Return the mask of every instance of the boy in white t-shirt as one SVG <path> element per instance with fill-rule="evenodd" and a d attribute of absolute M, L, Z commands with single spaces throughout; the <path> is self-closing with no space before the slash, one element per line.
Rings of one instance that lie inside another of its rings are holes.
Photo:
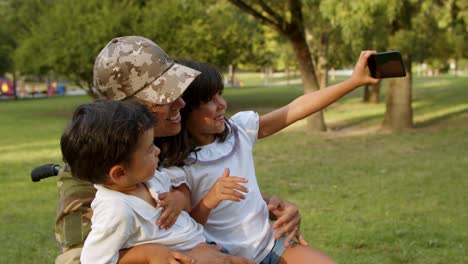
<path fill-rule="evenodd" d="M 143 244 L 155 243 L 167 246 L 172 250 L 183 252 L 188 251 L 196 247 L 204 247 L 206 240 L 203 234 L 203 228 L 190 217 L 187 212 L 181 212 L 174 225 L 168 229 L 160 229 L 156 222 L 163 209 L 158 206 L 158 193 L 170 192 L 171 182 L 165 174 L 157 171 L 159 150 L 154 144 L 153 117 L 144 105 L 135 103 L 109 100 L 80 105 L 75 112 L 72 121 L 65 130 L 61 139 L 61 148 L 64 160 L 69 166 L 74 177 L 94 183 L 97 190 L 96 197 L 92 204 L 93 213 L 92 222 L 92 229 L 85 242 L 81 256 L 81 263 L 118 263 L 120 250 Z M 225 255 L 229 263 L 249 263 L 246 259 Z M 215 254 L 221 254 L 214 249 Z"/>

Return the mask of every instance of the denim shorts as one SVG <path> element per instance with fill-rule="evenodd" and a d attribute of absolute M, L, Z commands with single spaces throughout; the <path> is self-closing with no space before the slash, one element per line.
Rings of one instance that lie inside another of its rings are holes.
<path fill-rule="evenodd" d="M 284 246 L 284 240 L 287 238 L 284 236 L 277 240 L 276 240 L 272 249 L 268 255 L 259 263 L 262 264 L 278 264 L 280 260 L 281 255 L 283 254 L 286 248 Z M 295 242 L 290 242 L 293 243 Z"/>

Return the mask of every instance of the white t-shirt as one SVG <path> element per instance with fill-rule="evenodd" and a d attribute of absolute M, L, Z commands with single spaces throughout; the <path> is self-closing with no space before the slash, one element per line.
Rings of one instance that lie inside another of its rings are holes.
<path fill-rule="evenodd" d="M 164 245 L 173 250 L 182 251 L 189 250 L 197 245 L 206 241 L 203 235 L 203 227 L 194 221 L 187 212 L 183 210 L 172 227 L 168 229 L 160 229 L 155 223 L 162 212 L 162 208 L 157 208 L 138 197 L 111 190 L 101 185 L 94 185 L 97 190 L 96 196 L 91 205 L 93 211 L 91 231 L 86 240 L 81 255 L 81 261 L 83 264 L 90 263 L 117 263 L 119 258 L 119 250 L 142 244 L 153 243 Z M 163 172 L 157 171 L 152 179 L 145 183 L 154 199 L 158 200 L 158 193 L 166 192 L 170 191 L 170 181 L 168 176 Z"/>
<path fill-rule="evenodd" d="M 222 201 L 219 206 L 211 211 L 207 222 L 204 226 L 205 230 L 205 235 L 208 241 L 215 241 L 227 249 L 233 255 L 255 260 L 258 264 L 270 252 L 274 244 L 274 233 L 269 220 L 269 213 L 265 202 L 262 197 L 256 178 L 252 150 L 258 136 L 259 118 L 257 113 L 251 112 L 241 112 L 235 115 L 230 119 L 233 129 L 229 138 L 223 143 L 215 142 L 201 147 L 200 151 L 191 154 L 188 159 L 197 161 L 193 164 L 182 167 L 187 175 L 181 175 L 180 170 L 175 170 L 170 176 L 178 180 L 182 177 L 187 176 L 187 183 L 191 190 L 192 205 L 196 205 L 204 196 L 222 174 L 227 166 L 230 170 L 230 175 L 247 178 L 249 182 L 244 185 L 249 191 L 245 199 L 239 202 L 227 201 Z"/>

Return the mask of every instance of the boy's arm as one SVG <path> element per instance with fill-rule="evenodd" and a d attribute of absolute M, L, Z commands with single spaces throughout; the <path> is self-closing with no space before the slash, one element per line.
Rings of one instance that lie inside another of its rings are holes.
<path fill-rule="evenodd" d="M 195 219 L 198 223 L 202 224 L 202 225 L 206 223 L 211 210 L 217 207 L 221 201 L 228 200 L 238 202 L 246 197 L 240 192 L 247 193 L 248 189 L 238 183 L 246 183 L 248 179 L 232 176 L 230 176 L 230 170 L 225 167 L 222 177 L 218 178 L 218 179 L 205 196 L 200 200 L 198 204 L 194 206 L 190 212 L 191 217 Z"/>
<path fill-rule="evenodd" d="M 194 259 L 189 256 L 179 252 L 169 250 L 168 248 L 162 245 L 154 244 L 143 244 L 128 249 L 124 249 L 120 251 L 119 263 L 123 264 L 128 263 L 136 264 L 134 263 L 157 264 L 175 263 L 190 264 L 195 263 Z"/>
<path fill-rule="evenodd" d="M 271 135 L 290 125 L 295 122 L 321 110 L 352 90 L 362 85 L 369 83 L 376 83 L 380 80 L 368 76 L 366 72 L 367 60 L 376 51 L 362 51 L 358 61 L 355 66 L 352 76 L 347 80 L 320 90 L 305 94 L 299 97 L 286 106 L 282 107 L 260 117 L 259 124 L 258 138 L 260 139 Z"/>
<path fill-rule="evenodd" d="M 275 235 L 276 240 L 283 236 L 287 236 L 284 242 L 284 246 L 288 247 L 292 239 L 296 238 L 301 245 L 307 246 L 308 244 L 300 233 L 300 226 L 301 218 L 298 207 L 293 204 L 287 201 L 274 196 L 269 196 L 262 193 L 263 198 L 267 204 L 270 214 L 270 220 L 274 220 L 273 227 L 276 230 Z"/>
<path fill-rule="evenodd" d="M 218 244 L 217 246 L 204 243 L 201 243 L 191 250 L 185 253 L 196 259 L 197 263 L 223 264 L 255 264 L 254 260 L 249 260 L 242 257 L 234 256 L 220 252 L 221 247 Z"/>
<path fill-rule="evenodd" d="M 166 247 L 155 244 L 144 244 L 129 249 L 121 250 L 119 263 L 123 264 L 127 263 L 162 264 L 169 264 L 178 263 L 185 264 L 200 263 L 223 264 L 229 263 L 234 264 L 253 264 L 256 262 L 239 257 L 222 254 L 217 247 L 203 243 L 202 243 L 191 250 L 183 253 L 168 250 Z"/>

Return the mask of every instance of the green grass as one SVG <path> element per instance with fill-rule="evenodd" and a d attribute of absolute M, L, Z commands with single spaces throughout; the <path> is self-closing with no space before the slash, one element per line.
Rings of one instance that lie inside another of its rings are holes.
<path fill-rule="evenodd" d="M 415 129 L 397 133 L 379 132 L 377 128 L 383 120 L 384 102 L 374 105 L 361 103 L 361 88 L 347 95 L 325 111 L 326 120 L 332 129 L 326 133 L 309 133 L 301 122 L 283 132 L 260 141 L 255 148 L 257 175 L 263 192 L 283 197 L 297 204 L 301 209 L 303 233 L 311 245 L 329 254 L 340 263 L 468 263 L 468 154 L 468 88 L 468 78 L 441 77 L 416 79 L 413 96 Z M 58 253 L 54 237 L 54 224 L 56 201 L 55 179 L 46 179 L 38 183 L 31 183 L 29 176 L 30 170 L 39 164 L 60 162 L 59 140 L 61 132 L 68 120 L 74 107 L 91 99 L 84 96 L 14 101 L 0 101 L 0 189 L 1 226 L 0 263 L 52 263 Z M 240 110 L 253 109 L 263 113 L 287 103 L 303 92 L 299 86 L 283 87 L 249 87 L 226 89 L 225 93 L 231 114 Z M 385 95 L 385 82 L 381 92 Z"/>

